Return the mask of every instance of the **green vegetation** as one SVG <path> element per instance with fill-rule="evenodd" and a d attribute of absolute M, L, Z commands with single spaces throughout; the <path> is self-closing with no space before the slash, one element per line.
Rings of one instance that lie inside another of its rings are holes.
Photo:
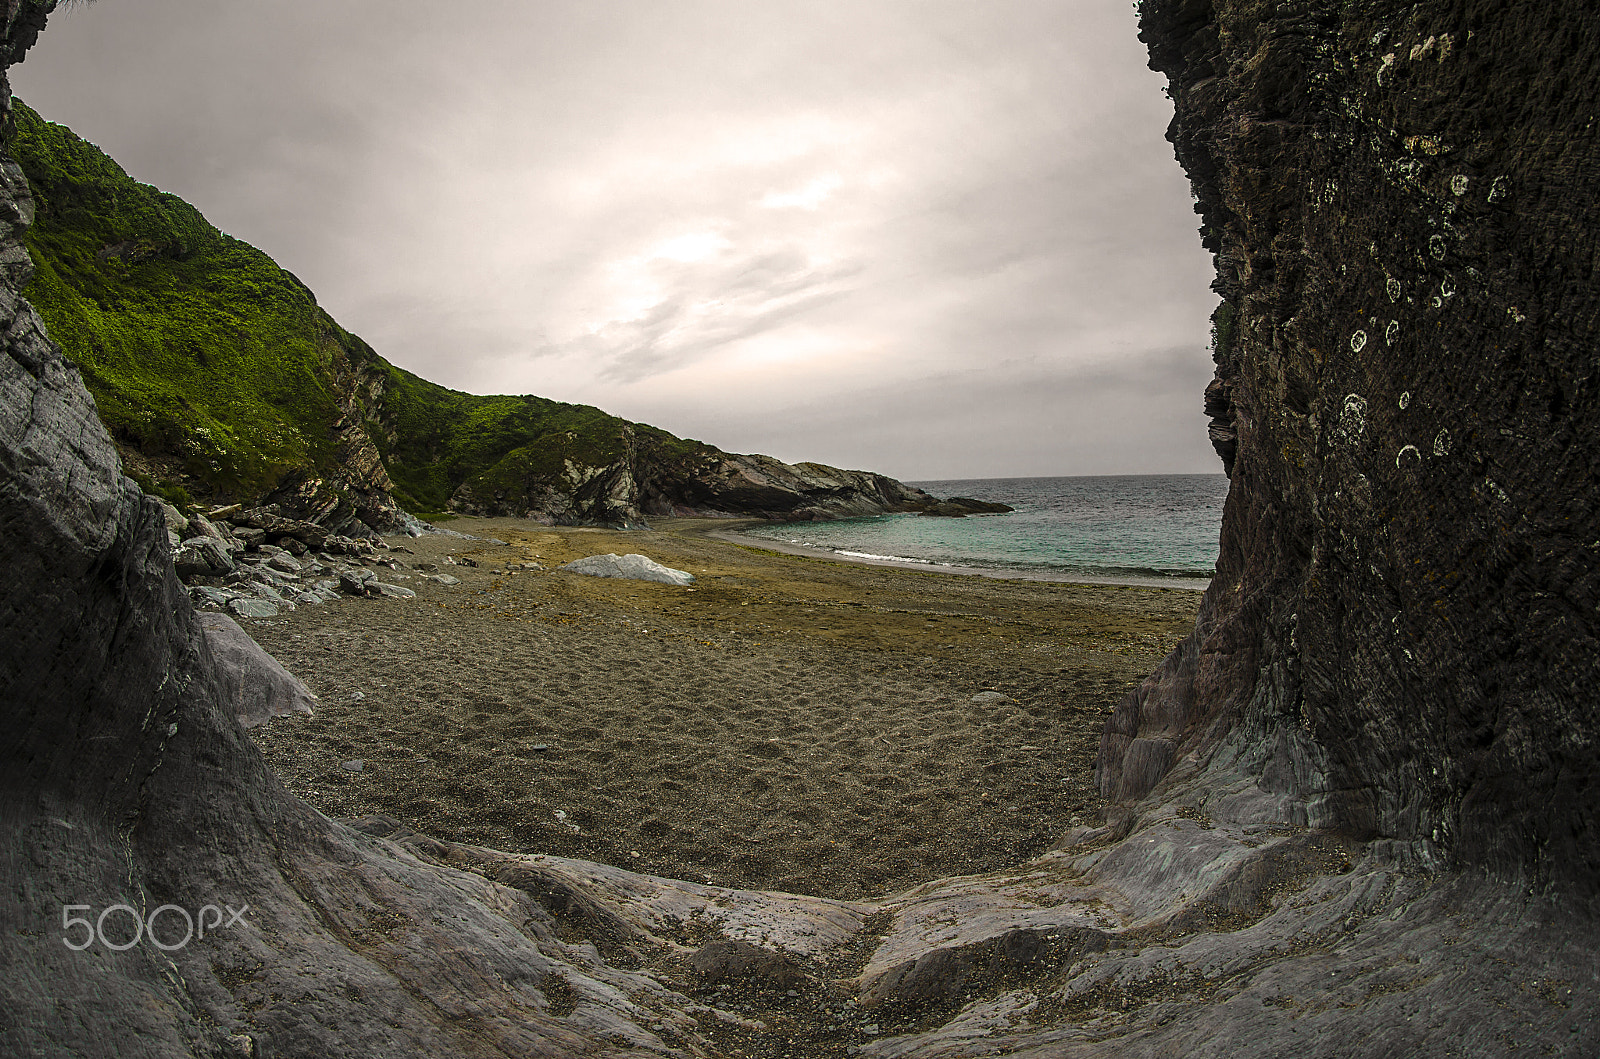
<path fill-rule="evenodd" d="M 508 499 L 571 492 L 588 468 L 612 466 L 641 451 L 675 465 L 694 463 L 718 450 L 608 415 L 598 409 L 527 396 L 477 396 L 451 391 L 389 364 L 321 309 L 308 289 L 264 253 L 217 230 L 187 202 L 131 179 L 114 161 L 64 127 L 48 123 L 18 100 L 14 151 L 37 200 L 37 217 L 26 238 L 38 271 L 26 293 L 69 356 L 78 364 L 115 440 L 157 469 L 164 492 L 182 488 L 212 499 L 255 501 L 290 477 L 320 477 L 335 494 L 347 485 L 351 444 L 372 443 L 393 482 L 400 505 L 423 514 L 445 512 L 456 489 L 471 480 L 475 495 Z M 364 428 L 366 437 L 351 438 L 352 423 Z"/>
<path fill-rule="evenodd" d="M 222 495 L 253 495 L 268 491 L 292 468 L 325 468 L 334 454 L 331 426 L 340 415 L 331 375 L 350 360 L 351 339 L 317 306 L 309 291 L 262 252 L 217 230 L 185 201 L 134 181 L 101 151 L 17 103 L 14 151 L 35 195 L 38 215 L 26 238 L 38 271 L 26 292 L 59 343 L 81 368 L 103 419 L 118 442 Z"/>
<path fill-rule="evenodd" d="M 1225 300 L 1218 304 L 1211 317 L 1211 333 L 1213 357 L 1219 363 L 1224 363 L 1231 359 L 1236 335 L 1237 309 L 1235 303 Z"/>

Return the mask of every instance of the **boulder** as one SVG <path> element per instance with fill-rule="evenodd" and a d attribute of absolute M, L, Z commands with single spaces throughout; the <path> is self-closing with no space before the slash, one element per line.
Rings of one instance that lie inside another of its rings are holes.
<path fill-rule="evenodd" d="M 173 555 L 174 567 L 180 577 L 203 576 L 222 576 L 233 571 L 235 567 L 234 560 L 219 538 L 210 537 L 196 537 L 181 543 Z"/>
<path fill-rule="evenodd" d="M 293 714 L 310 715 L 317 700 L 315 695 L 256 643 L 232 618 L 220 613 L 201 613 L 198 620 L 213 658 L 224 702 L 246 728 L 255 727 L 273 718 Z"/>
<path fill-rule="evenodd" d="M 566 564 L 559 569 L 588 576 L 641 580 L 678 585 L 688 585 L 695 580 L 692 574 L 663 566 L 640 554 L 619 555 L 610 553 L 582 558 Z"/>
<path fill-rule="evenodd" d="M 241 617 L 259 618 L 274 617 L 280 613 L 280 604 L 263 599 L 243 597 L 228 600 L 227 609 L 234 614 Z"/>

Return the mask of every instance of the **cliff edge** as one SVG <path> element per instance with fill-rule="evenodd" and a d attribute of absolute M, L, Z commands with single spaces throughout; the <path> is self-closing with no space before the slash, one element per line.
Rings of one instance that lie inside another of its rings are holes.
<path fill-rule="evenodd" d="M 1232 477 L 1217 572 L 1195 633 L 1118 711 L 1103 739 L 1098 779 L 1106 796 L 1129 804 L 1193 776 L 1249 776 L 1249 792 L 1231 795 L 1227 812 L 1343 831 L 1389 844 L 1418 866 L 1475 866 L 1503 878 L 1594 895 L 1600 887 L 1600 649 L 1596 624 L 1600 595 L 1600 451 L 1593 445 L 1600 419 L 1594 358 L 1600 291 L 1594 282 L 1600 200 L 1600 26 L 1545 3 L 1265 4 L 1232 0 L 1146 0 L 1141 23 L 1153 67 L 1168 74 L 1177 112 L 1168 135 L 1193 183 L 1220 296 L 1216 378 L 1206 393 L 1215 440 Z"/>

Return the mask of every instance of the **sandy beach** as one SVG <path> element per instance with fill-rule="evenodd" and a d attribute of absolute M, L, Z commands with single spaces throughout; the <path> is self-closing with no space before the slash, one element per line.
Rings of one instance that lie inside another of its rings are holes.
<path fill-rule="evenodd" d="M 992 579 L 852 563 L 758 549 L 720 536 L 736 524 L 666 519 L 647 531 L 553 528 L 516 520 L 459 519 L 445 525 L 458 532 L 503 540 L 504 546 L 446 536 L 390 539 L 399 570 L 377 570 L 384 580 L 416 590 L 414 600 L 352 598 L 241 624 L 322 700 L 314 718 L 279 719 L 253 732 L 289 788 L 332 817 L 384 812 L 434 836 L 510 850 L 583 857 L 660 875 L 845 898 L 891 893 L 933 878 L 998 868 L 1044 850 L 1073 823 L 1098 812 L 1091 771 L 1105 714 L 1191 629 L 1200 595 L 1187 589 Z M 608 552 L 640 553 L 697 577 L 689 587 L 591 578 L 555 569 L 571 559 Z M 462 581 L 449 587 L 423 580 L 417 567 L 431 564 Z"/>

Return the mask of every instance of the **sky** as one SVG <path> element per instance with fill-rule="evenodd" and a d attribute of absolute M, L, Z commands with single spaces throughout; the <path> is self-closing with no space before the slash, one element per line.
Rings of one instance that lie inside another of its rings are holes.
<path fill-rule="evenodd" d="M 879 471 L 901 479 L 1220 472 L 1207 438 L 1202 393 L 1209 376 L 1210 262 L 1199 243 L 1188 184 L 1163 136 L 1172 111 L 1160 76 L 1148 70 L 1129 0 L 469 0 L 105 0 L 61 9 L 11 80 L 18 97 L 107 151 L 135 178 L 186 198 L 220 228 L 263 249 L 315 291 L 322 307 L 392 362 L 447 387 L 477 393 L 528 393 L 590 405 L 730 450 Z"/>

